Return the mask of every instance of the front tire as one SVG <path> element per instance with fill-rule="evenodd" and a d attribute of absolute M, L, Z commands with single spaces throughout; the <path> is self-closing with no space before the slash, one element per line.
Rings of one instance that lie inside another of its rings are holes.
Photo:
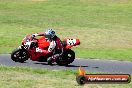
<path fill-rule="evenodd" d="M 16 49 L 12 51 L 11 55 L 11 59 L 16 62 L 21 62 L 22 63 L 27 60 L 28 60 L 28 56 L 27 52 L 24 51 L 24 50 L 17 48 Z"/>

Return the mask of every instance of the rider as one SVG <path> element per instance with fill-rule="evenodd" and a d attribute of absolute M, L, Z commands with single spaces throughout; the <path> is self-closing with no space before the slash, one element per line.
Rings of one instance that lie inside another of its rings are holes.
<path fill-rule="evenodd" d="M 53 53 L 52 56 L 47 59 L 48 64 L 52 64 L 55 60 L 56 59 L 60 57 L 63 53 L 63 46 L 61 41 L 60 38 L 57 37 L 54 30 L 52 29 L 48 29 L 46 32 L 42 33 L 38 33 L 32 34 L 32 38 L 36 37 L 37 36 L 45 36 L 47 41 L 51 42 L 50 43 L 49 48 L 48 46 L 48 50 L 41 49 L 39 48 L 40 47 L 36 48 L 36 52 L 39 52 L 47 54 L 49 53 Z"/>

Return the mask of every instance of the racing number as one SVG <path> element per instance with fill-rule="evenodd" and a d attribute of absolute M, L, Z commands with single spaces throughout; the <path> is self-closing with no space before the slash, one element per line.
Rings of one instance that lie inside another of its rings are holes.
<path fill-rule="evenodd" d="M 67 39 L 67 44 L 70 45 L 74 45 L 76 43 L 76 39 Z"/>
<path fill-rule="evenodd" d="M 29 48 L 31 44 L 31 42 L 27 42 L 23 45 L 25 45 L 26 49 L 30 49 Z"/>

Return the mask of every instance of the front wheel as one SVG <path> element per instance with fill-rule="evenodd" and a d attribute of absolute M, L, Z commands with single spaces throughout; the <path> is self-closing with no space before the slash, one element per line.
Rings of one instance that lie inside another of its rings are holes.
<path fill-rule="evenodd" d="M 58 65 L 64 65 L 62 66 L 66 65 L 65 66 L 73 62 L 75 58 L 75 54 L 73 50 L 69 49 L 67 50 L 65 50 L 63 55 L 62 58 L 58 58 L 56 62 Z"/>
<path fill-rule="evenodd" d="M 22 63 L 27 60 L 28 60 L 28 56 L 27 52 L 26 52 L 23 50 L 18 48 L 14 50 L 13 50 L 11 54 L 11 59 L 16 62 L 21 62 Z"/>

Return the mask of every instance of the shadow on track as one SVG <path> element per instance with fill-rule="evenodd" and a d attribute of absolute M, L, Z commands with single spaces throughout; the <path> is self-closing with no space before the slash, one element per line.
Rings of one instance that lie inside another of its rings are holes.
<path fill-rule="evenodd" d="M 45 62 L 35 62 L 37 63 L 33 63 L 36 64 L 47 65 L 51 66 L 47 63 Z M 52 64 L 52 66 L 56 66 L 58 64 Z"/>
<path fill-rule="evenodd" d="M 49 64 L 42 62 L 35 62 L 37 63 L 33 63 L 36 64 L 47 65 Z"/>
<path fill-rule="evenodd" d="M 65 67 L 81 67 L 79 66 L 84 67 L 89 67 L 89 66 L 77 65 L 68 65 Z"/>
<path fill-rule="evenodd" d="M 62 65 L 64 67 L 74 68 L 73 67 L 77 68 L 81 66 L 82 67 L 89 67 L 89 66 L 77 65 L 70 65 L 64 66 Z M 43 62 L 35 62 L 37 63 L 33 63 L 35 64 L 48 65 L 47 63 Z M 54 64 L 51 66 L 60 66 L 60 65 Z M 50 65 L 49 64 L 49 66 L 50 66 Z"/>

